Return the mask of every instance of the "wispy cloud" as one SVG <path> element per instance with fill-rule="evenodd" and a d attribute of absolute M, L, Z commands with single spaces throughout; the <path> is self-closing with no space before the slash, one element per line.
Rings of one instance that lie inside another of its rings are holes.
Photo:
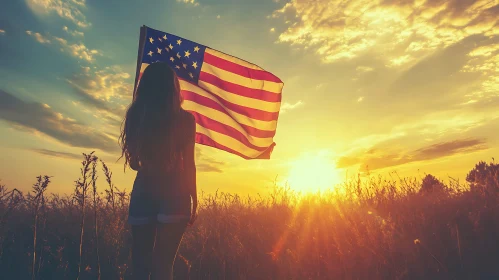
<path fill-rule="evenodd" d="M 57 42 L 59 45 L 61 51 L 69 54 L 84 61 L 89 62 L 94 62 L 96 56 L 102 55 L 102 53 L 95 49 L 91 49 L 86 46 L 82 42 L 76 43 L 71 43 L 67 40 L 63 38 L 58 37 L 49 35 L 43 35 L 37 32 L 28 31 L 25 32 L 30 36 L 34 37 L 38 42 L 44 44 L 48 44 L 52 42 Z"/>
<path fill-rule="evenodd" d="M 223 172 L 222 168 L 226 165 L 224 164 L 226 163 L 215 160 L 212 158 L 204 154 L 200 148 L 196 146 L 196 165 L 197 171 L 202 172 L 210 172 L 221 173 Z"/>
<path fill-rule="evenodd" d="M 97 56 L 102 54 L 97 50 L 88 48 L 82 43 L 68 43 L 68 41 L 62 38 L 55 37 L 56 40 L 60 43 L 61 47 L 61 51 L 66 52 L 72 55 L 73 56 L 85 61 L 89 62 L 93 62 L 96 55 Z"/>
<path fill-rule="evenodd" d="M 300 100 L 293 104 L 289 103 L 286 102 L 282 104 L 280 110 L 280 114 L 282 114 L 290 110 L 292 110 L 303 106 L 305 103 Z"/>
<path fill-rule="evenodd" d="M 12 124 L 37 131 L 49 136 L 65 144 L 76 147 L 81 147 L 95 149 L 99 149 L 110 152 L 114 152 L 118 151 L 118 146 L 116 140 L 97 130 L 73 119 L 64 116 L 60 113 L 55 111 L 48 105 L 35 102 L 26 102 L 3 90 L 0 90 L 0 118 Z"/>
<path fill-rule="evenodd" d="M 69 20 L 75 24 L 80 27 L 87 27 L 90 25 L 82 11 L 86 6 L 86 0 L 27 0 L 28 7 L 30 7 L 32 11 L 38 14 L 49 14 L 54 12 L 60 17 L 64 19 Z"/>
<path fill-rule="evenodd" d="M 30 36 L 34 37 L 39 43 L 44 44 L 48 44 L 52 42 L 48 39 L 48 38 L 37 32 L 33 32 L 29 30 L 27 30 L 26 33 L 27 34 Z"/>
<path fill-rule="evenodd" d="M 387 66 L 394 67 L 409 65 L 416 62 L 418 58 L 434 51 L 451 45 L 470 35 L 477 34 L 483 34 L 487 36 L 497 35 L 499 30 L 496 25 L 497 19 L 497 2 L 485 0 L 473 1 L 396 1 L 392 0 L 384 1 L 356 0 L 292 0 L 273 13 L 273 18 L 283 18 L 290 21 L 290 25 L 279 37 L 279 41 L 307 48 L 313 48 L 323 61 L 327 63 L 342 60 L 348 60 L 368 54 L 375 54 L 385 60 Z"/>
<path fill-rule="evenodd" d="M 468 55 L 470 59 L 467 63 L 461 70 L 461 72 L 479 75 L 479 77 L 473 89 L 466 95 L 468 105 L 480 101 L 488 102 L 499 98 L 499 43 L 475 47 Z"/>
<path fill-rule="evenodd" d="M 195 0 L 175 0 L 178 2 L 189 4 L 195 6 L 199 6 L 199 2 L 198 2 Z"/>
<path fill-rule="evenodd" d="M 337 161 L 337 167 L 342 168 L 359 164 L 362 170 L 363 169 L 375 170 L 384 168 L 397 166 L 413 162 L 426 161 L 441 158 L 458 154 L 470 153 L 483 150 L 488 149 L 485 140 L 481 139 L 464 139 L 460 140 L 456 140 L 429 145 L 407 153 L 374 148 L 369 149 L 367 152 L 360 154 L 355 154 L 342 157 Z"/>
<path fill-rule="evenodd" d="M 82 37 L 84 36 L 84 32 L 82 32 L 75 30 L 71 30 L 66 26 L 64 26 L 63 29 L 65 31 L 69 34 L 76 37 L 78 36 Z"/>
<path fill-rule="evenodd" d="M 82 155 L 72 153 L 56 151 L 44 149 L 32 149 L 30 150 L 36 153 L 53 157 L 71 159 L 80 160 L 82 157 Z"/>
<path fill-rule="evenodd" d="M 67 81 L 76 88 L 95 98 L 104 101 L 109 101 L 113 99 L 124 99 L 125 101 L 129 101 L 132 95 L 133 84 L 132 83 L 131 75 L 118 66 L 114 66 L 110 67 L 106 67 L 102 69 L 92 69 L 89 67 L 82 68 L 82 72 L 72 76 Z"/>

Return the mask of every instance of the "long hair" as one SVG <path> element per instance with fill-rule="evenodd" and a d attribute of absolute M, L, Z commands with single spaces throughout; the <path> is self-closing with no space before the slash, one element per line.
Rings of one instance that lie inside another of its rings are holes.
<path fill-rule="evenodd" d="M 162 164 L 169 169 L 176 166 L 179 155 L 177 148 L 178 143 L 175 143 L 175 131 L 178 127 L 176 124 L 181 110 L 182 99 L 181 99 L 179 82 L 175 73 L 166 63 L 158 62 L 148 66 L 143 73 L 137 88 L 135 96 L 126 113 L 122 126 L 120 138 L 120 143 L 122 150 L 122 155 L 125 159 L 124 168 L 128 165 L 135 169 L 133 165 L 142 167 L 149 164 L 149 161 L 157 163 L 154 159 L 159 160 Z"/>

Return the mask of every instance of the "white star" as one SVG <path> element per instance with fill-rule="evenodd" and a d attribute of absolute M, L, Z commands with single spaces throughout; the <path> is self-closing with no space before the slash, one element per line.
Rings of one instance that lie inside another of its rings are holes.
<path fill-rule="evenodd" d="M 172 57 L 170 57 L 170 61 L 172 61 L 173 63 L 174 59 L 173 57 Z"/>
<path fill-rule="evenodd" d="M 184 69 L 188 68 L 187 67 L 187 64 L 184 63 L 182 64 Z"/>
<path fill-rule="evenodd" d="M 180 66 L 176 65 L 175 67 L 176 69 L 180 69 Z"/>
<path fill-rule="evenodd" d="M 151 36 L 149 39 L 150 43 L 153 43 L 154 41 L 154 40 Z"/>
<path fill-rule="evenodd" d="M 177 44 L 180 45 L 181 45 L 182 41 L 180 38 L 178 41 L 177 39 Z"/>
<path fill-rule="evenodd" d="M 176 56 L 180 59 L 181 57 L 179 53 L 178 52 Z"/>
<path fill-rule="evenodd" d="M 151 51 L 147 54 L 152 57 L 153 52 Z"/>
<path fill-rule="evenodd" d="M 194 77 L 192 73 L 189 73 L 189 75 L 191 78 L 195 78 Z"/>
<path fill-rule="evenodd" d="M 168 53 L 170 50 L 167 46 L 165 49 Z"/>
<path fill-rule="evenodd" d="M 197 62 L 193 62 L 193 65 L 191 65 L 195 68 L 193 69 L 197 69 L 198 65 L 197 67 Z"/>
<path fill-rule="evenodd" d="M 200 49 L 197 45 L 194 49 L 194 52 L 199 52 Z"/>
<path fill-rule="evenodd" d="M 169 48 L 172 49 L 173 49 L 173 47 L 170 43 Z"/>
<path fill-rule="evenodd" d="M 158 39 L 161 43 L 162 41 L 162 39 L 158 37 Z"/>
<path fill-rule="evenodd" d="M 163 37 L 164 40 L 167 40 L 167 36 L 165 34 Z"/>
<path fill-rule="evenodd" d="M 162 49 L 158 48 L 157 48 L 157 51 L 160 55 L 162 51 Z"/>
<path fill-rule="evenodd" d="M 188 57 L 188 59 L 191 53 L 187 50 L 186 52 L 185 50 L 185 57 Z"/>

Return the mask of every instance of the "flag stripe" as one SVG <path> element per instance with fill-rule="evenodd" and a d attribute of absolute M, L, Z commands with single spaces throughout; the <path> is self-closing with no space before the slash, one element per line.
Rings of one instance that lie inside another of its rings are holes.
<path fill-rule="evenodd" d="M 196 124 L 196 132 L 206 135 L 208 135 L 211 139 L 220 144 L 235 150 L 248 157 L 254 158 L 261 154 L 265 150 L 260 151 L 253 149 L 240 142 L 236 139 L 230 136 L 208 129 L 204 127 L 199 124 Z"/>
<path fill-rule="evenodd" d="M 279 112 L 280 103 L 276 102 L 269 102 L 247 97 L 227 91 L 221 89 L 216 86 L 206 82 L 199 80 L 198 82 L 199 88 L 200 88 L 212 94 L 213 95 L 217 96 L 226 100 L 230 100 L 232 103 L 251 108 L 265 111 L 270 112 Z"/>
<path fill-rule="evenodd" d="M 208 97 L 213 100 L 219 100 L 221 99 L 235 101 L 234 99 L 226 98 L 222 96 L 214 94 L 213 95 L 214 91 L 218 91 L 224 95 L 229 95 L 231 94 L 212 86 L 208 85 L 206 86 L 210 88 L 207 90 L 197 86 L 184 80 L 180 80 L 181 90 L 184 90 L 196 93 L 203 96 Z M 261 129 L 268 130 L 274 130 L 276 126 L 276 119 L 267 120 L 260 120 L 239 114 L 234 111 L 232 117 L 237 117 L 237 120 L 242 122 L 247 125 L 252 126 L 256 128 L 260 127 Z M 254 108 L 239 103 L 231 102 L 230 103 L 244 107 L 254 109 Z M 260 111 L 272 113 L 272 110 L 263 110 L 263 107 Z M 265 104 L 271 104 L 276 105 L 272 103 L 265 102 Z M 266 109 L 272 109 L 269 105 Z"/>
<path fill-rule="evenodd" d="M 258 146 L 262 146 L 267 144 L 272 141 L 272 139 L 275 135 L 275 130 L 263 130 L 255 128 L 239 123 L 232 118 L 228 115 L 224 113 L 218 111 L 211 108 L 200 105 L 194 102 L 184 102 L 181 107 L 185 110 L 189 110 L 199 112 L 204 115 L 234 128 L 240 132 L 246 135 L 246 136 L 250 142 Z"/>
<path fill-rule="evenodd" d="M 245 159 L 252 159 L 248 157 L 226 146 L 220 144 L 216 142 L 210 138 L 206 135 L 196 132 L 196 143 L 198 143 L 204 145 L 213 147 L 218 149 L 223 150 L 228 152 L 239 156 Z"/>
<path fill-rule="evenodd" d="M 229 82 L 209 73 L 205 72 L 200 72 L 200 81 L 206 82 L 218 87 L 219 88 L 224 90 L 230 92 L 243 96 L 260 100 L 270 102 L 281 102 L 281 94 L 278 94 L 271 92 L 259 89 L 255 89 L 246 87 L 236 84 Z"/>
<path fill-rule="evenodd" d="M 234 63 L 238 64 L 247 68 L 258 70 L 265 70 L 260 67 L 254 64 L 241 59 L 235 57 L 216 50 L 215 50 L 208 47 L 205 50 L 205 54 L 207 53 L 212 55 Z"/>
<path fill-rule="evenodd" d="M 193 111 L 189 111 L 195 118 L 197 123 L 203 127 L 207 129 L 212 130 L 221 134 L 223 134 L 233 138 L 237 140 L 249 148 L 259 151 L 265 151 L 268 147 L 273 142 L 271 138 L 270 144 L 268 143 L 263 146 L 257 146 L 252 144 L 245 135 L 234 128 L 207 117 L 197 112 Z"/>
<path fill-rule="evenodd" d="M 219 68 L 215 65 L 212 65 L 207 63 L 203 63 L 201 68 L 201 72 L 209 73 L 218 77 L 223 80 L 228 81 L 232 83 L 238 84 L 242 86 L 254 89 L 258 89 L 263 90 L 277 94 L 281 93 L 283 85 L 282 83 L 278 83 L 260 80 L 251 79 L 246 77 L 241 76 L 236 74 Z"/>
<path fill-rule="evenodd" d="M 279 83 L 283 82 L 278 78 L 272 74 L 266 71 L 259 69 L 249 68 L 233 62 L 226 60 L 208 52 L 205 52 L 204 57 L 204 63 L 207 63 L 216 66 L 221 69 L 252 79 L 262 80 Z"/>
<path fill-rule="evenodd" d="M 215 102 L 221 106 L 227 111 L 232 111 L 236 113 L 240 114 L 252 119 L 264 121 L 272 121 L 278 119 L 278 112 L 268 112 L 264 111 L 243 106 L 229 102 L 224 99 L 217 96 L 211 95 L 200 89 L 197 93 L 186 89 L 182 90 L 183 98 L 186 100 L 196 101 L 198 99 L 207 99 L 212 102 Z"/>
<path fill-rule="evenodd" d="M 204 115 L 222 122 L 233 127 L 237 129 L 243 133 L 260 138 L 269 138 L 267 137 L 261 137 L 261 135 L 267 135 L 275 132 L 275 125 L 273 129 L 262 129 L 262 125 L 257 128 L 249 125 L 242 122 L 238 119 L 234 118 L 226 113 L 221 107 L 215 108 L 209 106 L 216 104 L 201 104 L 188 100 L 184 100 L 182 107 L 186 110 L 194 110 Z M 239 130 L 236 123 L 237 123 L 241 126 Z"/>
<path fill-rule="evenodd" d="M 213 108 L 206 103 L 201 100 L 197 99 L 195 100 L 188 100 L 183 102 L 182 106 L 185 110 L 190 110 L 194 106 L 202 106 L 207 107 L 202 109 L 202 114 L 223 124 L 231 127 L 235 129 L 246 136 L 251 143 L 257 146 L 266 146 L 273 141 L 272 137 L 259 137 L 264 132 L 268 134 L 274 131 L 257 131 L 256 136 L 254 134 L 255 127 L 248 130 L 249 126 L 244 126 L 239 123 L 222 110 Z M 183 94 L 193 94 L 183 91 Z"/>

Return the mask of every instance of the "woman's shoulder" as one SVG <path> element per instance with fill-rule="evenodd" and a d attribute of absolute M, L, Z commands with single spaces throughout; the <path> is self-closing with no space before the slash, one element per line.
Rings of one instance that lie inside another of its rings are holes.
<path fill-rule="evenodd" d="M 187 111 L 183 110 L 181 110 L 182 118 L 187 124 L 191 125 L 191 126 L 195 124 L 195 119 L 193 115 Z"/>

